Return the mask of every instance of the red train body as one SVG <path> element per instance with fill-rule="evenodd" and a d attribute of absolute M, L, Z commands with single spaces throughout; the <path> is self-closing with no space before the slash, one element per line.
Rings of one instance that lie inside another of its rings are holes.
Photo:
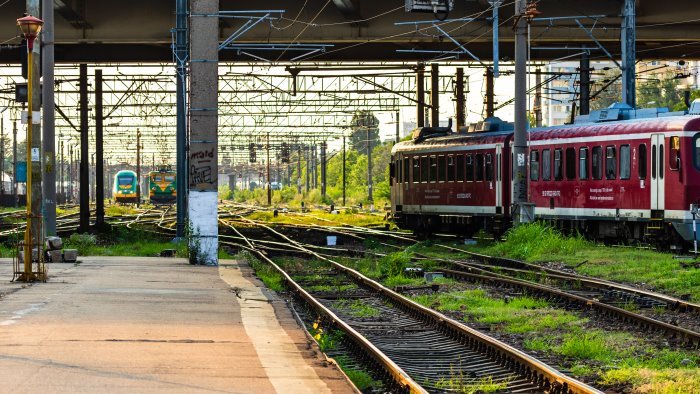
<path fill-rule="evenodd" d="M 612 122 L 580 124 L 529 130 L 528 181 L 529 201 L 535 204 L 535 214 L 538 219 L 551 220 L 560 227 L 578 230 L 597 238 L 641 239 L 646 237 L 660 240 L 693 240 L 691 204 L 700 204 L 700 116 L 666 116 Z M 469 234 L 481 229 L 496 233 L 504 232 L 511 220 L 512 161 L 511 152 L 513 132 L 508 131 L 448 135 L 427 139 L 422 142 L 401 142 L 392 150 L 392 212 L 400 224 L 418 231 L 456 231 Z"/>

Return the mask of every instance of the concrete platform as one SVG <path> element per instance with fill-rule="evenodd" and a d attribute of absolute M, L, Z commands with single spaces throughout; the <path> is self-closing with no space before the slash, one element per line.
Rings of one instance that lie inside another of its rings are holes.
<path fill-rule="evenodd" d="M 0 391 L 16 393 L 113 393 L 117 392 L 142 393 L 206 392 L 241 393 L 353 393 L 353 388 L 333 364 L 328 364 L 315 347 L 310 345 L 304 333 L 281 301 L 264 293 L 252 279 L 245 277 L 235 261 L 227 261 L 219 267 L 190 266 L 184 259 L 162 258 L 81 257 L 81 264 L 53 264 L 49 266 L 50 282 L 31 285 L 11 283 L 11 261 L 0 258 Z"/>

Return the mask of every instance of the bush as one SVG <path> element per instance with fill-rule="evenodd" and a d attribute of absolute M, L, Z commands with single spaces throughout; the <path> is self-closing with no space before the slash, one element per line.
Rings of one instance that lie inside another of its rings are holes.
<path fill-rule="evenodd" d="M 226 185 L 220 185 L 218 188 L 218 195 L 219 199 L 226 200 L 232 200 L 233 198 L 233 191 Z"/>
<path fill-rule="evenodd" d="M 380 262 L 380 269 L 383 276 L 388 277 L 400 276 L 403 275 L 404 270 L 410 262 L 412 257 L 410 253 L 405 251 L 390 254 L 384 257 Z"/>
<path fill-rule="evenodd" d="M 97 238 L 95 235 L 86 233 L 82 234 L 74 233 L 69 238 L 67 243 L 70 247 L 78 250 L 78 255 L 89 255 L 92 248 L 96 246 L 97 242 Z"/>
<path fill-rule="evenodd" d="M 541 256 L 562 255 L 569 255 L 582 248 L 589 246 L 589 244 L 581 235 L 573 236 L 565 236 L 556 229 L 541 222 L 525 224 L 510 229 L 506 234 L 504 242 L 498 244 L 494 247 L 494 251 L 500 255 L 523 260 L 538 260 Z"/>

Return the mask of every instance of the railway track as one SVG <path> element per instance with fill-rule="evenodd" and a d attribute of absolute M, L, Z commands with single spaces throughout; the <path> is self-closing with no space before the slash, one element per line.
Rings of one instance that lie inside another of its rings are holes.
<path fill-rule="evenodd" d="M 537 360 L 515 349 L 432 310 L 424 307 L 387 288 L 354 270 L 316 252 L 266 225 L 253 223 L 269 231 L 290 249 L 296 250 L 327 264 L 328 268 L 320 272 L 286 272 L 254 245 L 256 241 L 248 239 L 232 225 L 228 225 L 245 243 L 244 248 L 253 252 L 273 266 L 282 275 L 295 294 L 303 299 L 333 324 L 338 324 L 344 332 L 348 331 L 353 338 L 360 333 L 381 355 L 374 352 L 375 361 L 384 366 L 387 375 L 399 379 L 391 385 L 406 387 L 405 376 L 410 376 L 413 382 L 423 382 L 416 392 L 438 392 L 455 390 L 443 384 L 463 378 L 465 384 L 477 385 L 484 380 L 500 386 L 502 392 L 551 392 L 555 393 L 599 392 L 594 389 L 560 373 Z M 360 301 L 366 305 L 372 305 L 378 312 L 379 319 L 354 318 L 336 306 L 337 301 L 346 298 Z M 315 280 L 310 278 L 317 278 L 318 282 L 327 284 L 330 278 L 345 292 L 319 290 L 313 291 Z M 392 371 L 386 362 L 376 361 L 386 358 L 393 360 L 398 369 Z M 298 283 L 293 277 L 308 278 Z"/>
<path fill-rule="evenodd" d="M 421 259 L 429 259 L 450 265 L 452 269 L 437 269 L 445 274 L 454 278 L 487 283 L 494 286 L 516 288 L 538 296 L 557 300 L 567 308 L 591 309 L 605 316 L 612 317 L 648 330 L 663 333 L 672 340 L 691 347 L 700 346 L 700 305 L 666 295 L 637 288 L 609 281 L 587 277 L 511 259 L 499 258 L 466 251 L 462 249 L 440 244 L 434 246 L 471 256 L 471 260 L 462 261 L 414 253 L 413 261 L 420 263 Z M 356 233 L 349 233 L 350 224 L 342 227 L 324 227 L 323 231 L 334 231 L 338 234 L 363 238 Z M 417 242 L 409 237 L 391 234 L 391 238 L 411 243 Z M 377 231 L 368 232 L 357 231 L 374 236 L 385 236 L 387 232 Z M 638 311 L 628 310 L 631 303 Z M 664 313 L 656 312 L 660 308 L 666 309 Z M 402 250 L 402 246 L 388 245 Z"/>

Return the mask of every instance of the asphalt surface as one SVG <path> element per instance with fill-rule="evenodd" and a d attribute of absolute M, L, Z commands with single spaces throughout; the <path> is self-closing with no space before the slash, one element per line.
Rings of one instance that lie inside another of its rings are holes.
<path fill-rule="evenodd" d="M 190 266 L 184 259 L 160 258 L 80 257 L 80 264 L 54 264 L 49 267 L 49 282 L 29 285 L 10 282 L 12 266 L 10 259 L 0 260 L 0 299 L 0 392 L 25 393 L 98 393 L 102 392 L 157 393 L 198 392 L 254 393 L 346 393 L 354 391 L 338 370 L 327 362 L 309 342 L 280 300 L 259 288 L 259 282 L 244 275 L 236 262 L 228 261 L 217 267 Z"/>

